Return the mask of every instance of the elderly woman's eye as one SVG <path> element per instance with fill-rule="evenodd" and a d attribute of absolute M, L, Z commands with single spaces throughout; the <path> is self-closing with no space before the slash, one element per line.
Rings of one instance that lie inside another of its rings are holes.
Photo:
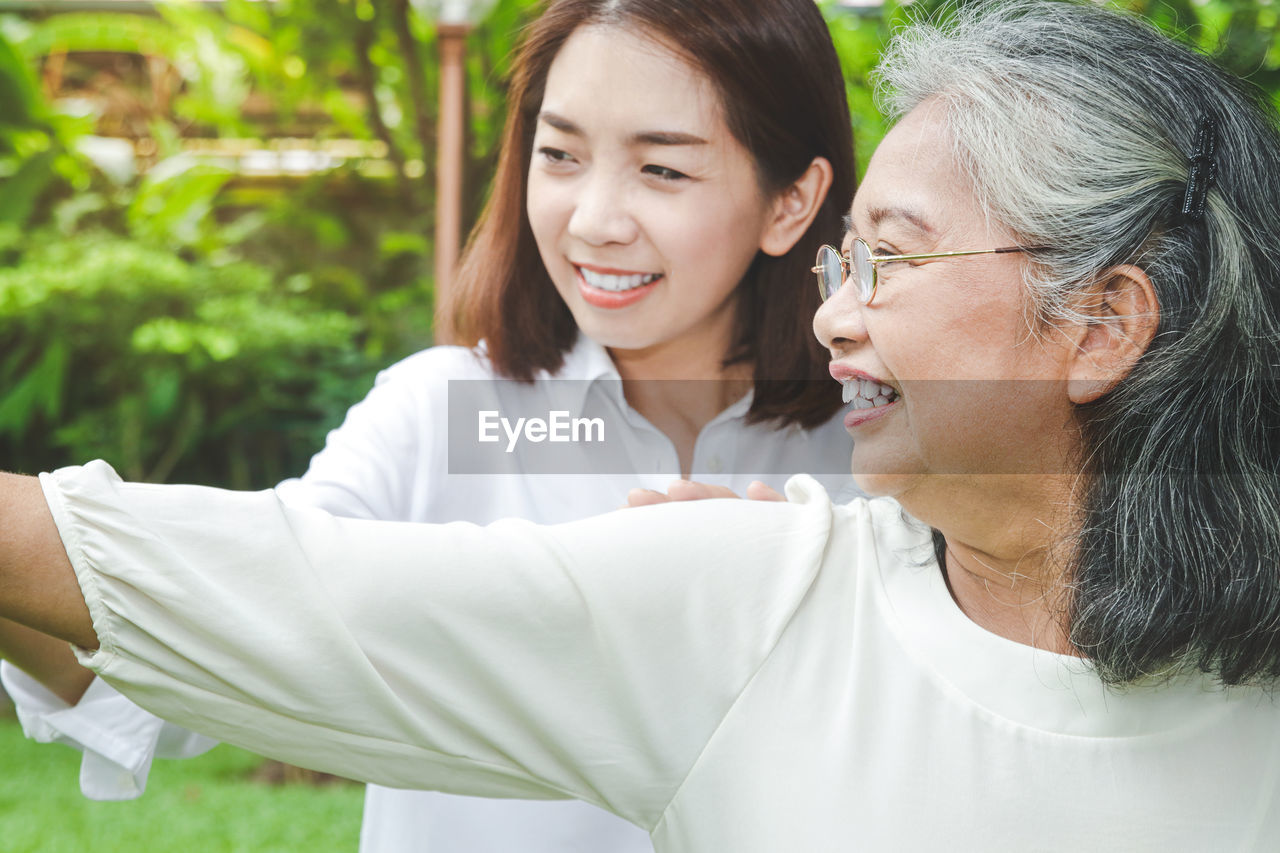
<path fill-rule="evenodd" d="M 902 254 L 896 247 L 888 246 L 876 246 L 871 250 L 872 258 L 887 258 Z M 878 265 L 881 269 L 895 266 L 900 264 L 909 263 L 904 261 L 889 260 L 879 261 Z"/>

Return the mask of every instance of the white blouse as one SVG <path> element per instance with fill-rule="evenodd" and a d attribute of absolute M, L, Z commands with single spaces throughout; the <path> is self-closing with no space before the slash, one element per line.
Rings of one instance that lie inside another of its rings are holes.
<path fill-rule="evenodd" d="M 581 336 L 560 371 L 531 385 L 496 379 L 487 361 L 466 349 L 439 346 L 411 357 L 382 372 L 367 399 L 353 407 L 301 479 L 286 481 L 276 489 L 285 502 L 350 517 L 423 522 L 462 520 L 484 523 L 510 516 L 548 523 L 574 520 L 622 506 L 628 489 L 642 485 L 663 490 L 681 471 L 672 442 L 627 404 L 617 371 L 604 348 Z M 367 791 L 361 841 L 362 853 L 404 853 L 409 850 L 462 849 L 474 853 L 638 853 L 652 849 L 647 836 L 616 817 L 578 802 L 536 803 L 469 799 L 373 786 Z M 97 800 L 130 797 L 142 793 L 153 757 L 186 757 L 208 749 L 215 741 L 164 723 L 97 681 L 79 704 L 71 708 L 7 663 L 2 672 L 28 735 L 43 741 L 60 741 L 84 750 L 80 788 Z M 749 396 L 732 405 L 704 427 L 695 445 L 693 468 L 698 480 L 725 485 L 740 493 L 757 477 L 780 489 L 788 474 L 814 472 L 842 500 L 858 494 L 849 475 L 850 439 L 837 417 L 814 431 L 746 424 Z M 599 416 L 608 446 L 581 444 L 582 460 L 563 455 L 574 447 L 528 442 L 522 434 L 510 454 L 511 436 L 497 423 L 497 442 L 478 442 L 480 412 L 496 412 L 512 426 L 520 417 L 548 419 L 555 410 Z M 711 382 L 694 384 L 714 392 Z"/>
<path fill-rule="evenodd" d="M 659 851 L 1273 850 L 1280 833 L 1280 708 L 1263 690 L 1218 690 L 1202 678 L 1109 692 L 1085 663 L 1003 640 L 968 621 L 950 599 L 924 530 L 887 499 L 834 506 L 808 477 L 791 480 L 787 504 L 713 501 L 630 510 L 549 528 L 520 521 L 432 526 L 353 521 L 286 506 L 273 492 L 239 494 L 201 488 L 122 484 L 105 464 L 44 475 L 44 491 L 83 590 L 102 647 L 81 659 L 124 693 L 164 717 L 281 759 L 394 786 L 421 786 L 489 796 L 578 797 L 648 829 Z"/>

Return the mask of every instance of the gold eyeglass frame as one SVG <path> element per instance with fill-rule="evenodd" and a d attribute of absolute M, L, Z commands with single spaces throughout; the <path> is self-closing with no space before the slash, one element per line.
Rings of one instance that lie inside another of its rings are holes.
<path fill-rule="evenodd" d="M 874 255 L 865 240 L 855 237 L 854 244 L 860 244 L 865 248 L 872 271 L 872 279 L 867 298 L 861 301 L 865 305 L 871 305 L 878 288 L 878 265 L 882 263 L 905 261 L 932 260 L 941 258 L 971 256 L 985 254 L 999 254 L 1030 251 L 1037 247 L 1014 246 L 977 250 L 965 250 L 916 254 L 890 255 Z M 837 292 L 849 278 L 854 267 L 852 257 L 843 254 L 838 248 L 825 243 L 818 251 L 814 261 L 820 260 L 823 250 L 831 250 L 841 262 L 841 281 Z M 810 270 L 817 275 L 820 294 L 823 303 L 835 293 L 828 295 L 824 282 L 824 265 L 818 262 Z"/>

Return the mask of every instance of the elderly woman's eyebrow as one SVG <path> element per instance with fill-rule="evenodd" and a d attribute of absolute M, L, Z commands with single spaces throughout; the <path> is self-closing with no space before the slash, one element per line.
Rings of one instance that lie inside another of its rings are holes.
<path fill-rule="evenodd" d="M 872 208 L 867 211 L 868 218 L 873 225 L 878 226 L 886 221 L 897 220 L 904 221 L 925 233 L 932 234 L 933 229 L 921 214 L 911 209 L 897 206 Z"/>

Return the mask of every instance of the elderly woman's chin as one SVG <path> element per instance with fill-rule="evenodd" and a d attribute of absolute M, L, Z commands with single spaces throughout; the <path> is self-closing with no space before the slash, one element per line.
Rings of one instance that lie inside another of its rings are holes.
<path fill-rule="evenodd" d="M 901 498 L 924 479 L 931 476 L 929 469 L 919 458 L 911 454 L 873 447 L 877 443 L 869 441 L 862 443 L 856 442 L 851 457 L 851 471 L 855 482 L 867 495 Z"/>
<path fill-rule="evenodd" d="M 936 435 L 937 441 L 923 441 L 919 435 L 910 440 L 882 434 L 855 443 L 851 458 L 851 472 L 857 485 L 869 495 L 895 498 L 912 512 L 929 514 L 950 504 L 972 500 L 992 500 L 1002 496 L 1068 489 L 1080 476 L 1072 466 L 1070 433 L 1061 427 L 1047 435 L 1058 439 L 1020 443 L 995 441 L 991 435 L 971 434 L 957 423 L 946 437 Z M 1018 413 L 1010 411 L 1009 417 L 1015 420 Z"/>

